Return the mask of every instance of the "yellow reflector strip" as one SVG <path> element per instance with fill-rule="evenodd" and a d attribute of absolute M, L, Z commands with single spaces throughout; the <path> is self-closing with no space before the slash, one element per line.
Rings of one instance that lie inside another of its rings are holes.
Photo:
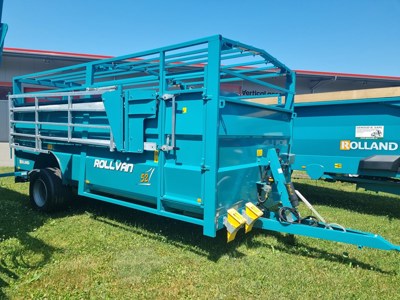
<path fill-rule="evenodd" d="M 159 152 L 160 151 L 156 150 L 154 152 L 154 162 L 157 163 L 158 163 L 159 156 Z"/>
<path fill-rule="evenodd" d="M 259 157 L 263 156 L 263 149 L 257 149 L 257 157 Z"/>

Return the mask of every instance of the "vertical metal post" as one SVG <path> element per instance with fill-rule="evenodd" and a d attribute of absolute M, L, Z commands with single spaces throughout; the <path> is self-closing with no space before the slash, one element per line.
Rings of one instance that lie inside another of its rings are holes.
<path fill-rule="evenodd" d="M 68 95 L 68 107 L 67 111 L 68 125 L 68 141 L 69 143 L 72 137 L 71 129 L 72 121 L 71 110 L 72 108 L 71 97 L 72 96 Z"/>
<path fill-rule="evenodd" d="M 165 157 L 165 153 L 160 150 L 158 160 L 159 173 L 157 203 L 157 209 L 159 212 L 162 208 L 161 200 L 165 193 L 164 177 L 165 177 L 164 173 Z M 165 101 L 159 101 L 158 125 L 159 131 L 158 141 L 158 145 L 162 145 L 165 144 L 165 115 L 166 105 Z M 165 51 L 160 51 L 159 56 L 160 54 L 159 63 L 159 95 L 162 96 L 166 91 L 166 83 L 165 78 L 166 74 L 165 65 Z"/>
<path fill-rule="evenodd" d="M 206 115 L 204 116 L 205 128 L 204 134 L 207 139 L 204 141 L 206 150 L 203 154 L 203 163 L 202 168 L 204 176 L 205 190 L 204 209 L 204 225 L 203 232 L 205 235 L 215 237 L 217 228 L 216 220 L 216 208 L 217 194 L 216 187 L 218 172 L 218 141 L 219 119 L 219 102 L 220 82 L 221 36 L 215 36 L 210 39 L 208 43 L 208 63 L 205 75 L 206 80 L 205 87 L 204 103 Z"/>
<path fill-rule="evenodd" d="M 8 27 L 7 24 L 5 24 L 1 23 L 2 15 L 3 4 L 3 0 L 0 0 L 0 61 L 1 63 L 1 58 L 3 49 L 4 41 L 7 31 Z"/>
<path fill-rule="evenodd" d="M 10 121 L 14 121 L 14 102 L 19 100 L 17 98 L 11 97 L 9 95 L 9 105 L 10 119 L 9 121 L 10 125 L 9 130 L 10 128 L 9 137 L 9 145 L 11 146 L 15 144 L 15 141 L 13 133 L 15 132 L 15 123 Z M 22 92 L 22 84 L 14 79 L 13 80 L 13 93 L 16 94 L 21 94 Z M 12 156 L 12 150 L 10 146 L 10 159 Z"/>
<path fill-rule="evenodd" d="M 94 71 L 93 64 L 88 64 L 86 67 L 86 76 L 85 81 L 86 87 L 91 87 L 89 86 L 93 85 L 94 78 L 93 69 Z"/>
<path fill-rule="evenodd" d="M 15 124 L 14 121 L 14 116 L 13 103 L 14 97 L 13 99 L 10 95 L 9 98 L 8 106 L 9 112 L 9 145 L 13 145 L 14 143 L 14 136 L 13 136 Z M 10 158 L 12 158 L 12 152 L 10 147 Z"/>
<path fill-rule="evenodd" d="M 35 150 L 41 150 L 41 147 L 40 142 L 41 144 L 39 137 L 39 123 L 38 125 L 39 120 L 39 116 L 38 107 L 39 109 L 38 97 L 35 97 L 35 133 Z"/>
<path fill-rule="evenodd" d="M 3 0 L 0 0 L 0 23 L 1 21 L 2 16 L 3 4 Z"/>
<path fill-rule="evenodd" d="M 12 88 L 13 94 L 20 94 L 22 93 L 22 89 L 21 84 L 18 80 L 17 82 L 14 78 L 13 83 L 13 90 Z"/>
<path fill-rule="evenodd" d="M 289 93 L 286 93 L 285 98 L 285 108 L 291 110 L 293 110 L 294 104 L 295 87 L 296 83 L 295 72 L 293 71 L 289 71 L 291 72 L 287 74 L 286 79 L 286 89 L 289 90 Z"/>
<path fill-rule="evenodd" d="M 176 145 L 176 136 L 175 138 L 176 130 L 176 107 L 175 94 L 172 98 L 171 107 L 172 112 L 171 121 L 172 121 L 171 126 L 171 136 L 172 134 L 171 145 L 172 149 L 175 149 Z"/>
<path fill-rule="evenodd" d="M 114 137 L 113 136 L 111 126 L 110 129 L 110 145 L 109 147 L 111 152 L 113 152 L 115 149 Z"/>
<path fill-rule="evenodd" d="M 287 75 L 286 80 L 286 87 L 290 92 L 291 93 L 286 93 L 285 102 L 285 108 L 291 110 L 292 114 L 290 124 L 290 131 L 289 148 L 288 150 L 290 154 L 291 149 L 292 144 L 293 146 L 293 129 L 294 121 L 293 123 L 294 111 L 295 91 L 296 79 L 295 72 L 290 70 L 290 74 Z"/>

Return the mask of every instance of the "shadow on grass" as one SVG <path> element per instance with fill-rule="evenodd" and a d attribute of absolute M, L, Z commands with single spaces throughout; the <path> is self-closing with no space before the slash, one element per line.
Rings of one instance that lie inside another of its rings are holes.
<path fill-rule="evenodd" d="M 295 183 L 296 189 L 300 191 L 312 204 L 318 204 L 327 206 L 340 208 L 355 212 L 372 215 L 381 216 L 386 216 L 390 219 L 400 219 L 400 199 L 397 197 L 393 197 L 380 194 L 371 194 L 348 191 L 341 191 L 336 189 L 332 189 L 327 187 L 317 186 L 317 181 L 315 184 Z"/>
<path fill-rule="evenodd" d="M 213 261 L 217 261 L 221 256 L 227 254 L 233 257 L 240 257 L 244 255 L 237 250 L 237 242 L 226 244 L 226 232 L 219 231 L 216 238 L 207 237 L 203 235 L 202 227 L 196 225 L 135 210 L 79 196 L 72 206 L 72 211 L 77 214 L 85 212 L 90 214 L 92 218 L 98 221 L 118 228 L 127 231 L 132 232 L 151 239 L 168 243 L 180 248 L 185 248 L 199 255 L 204 256 Z"/>
<path fill-rule="evenodd" d="M 345 255 L 341 255 L 328 252 L 324 250 L 313 247 L 297 242 L 296 237 L 292 235 L 288 234 L 283 234 L 276 232 L 269 232 L 268 230 L 268 234 L 275 237 L 280 243 L 280 245 L 272 247 L 276 250 L 297 256 L 306 257 L 344 264 L 345 265 L 360 268 L 365 270 L 378 272 L 382 274 L 392 275 L 396 275 L 396 271 L 386 271 L 382 269 L 372 265 L 365 263 L 353 258 L 351 258 Z M 256 248 L 269 246 L 265 244 L 251 239 L 247 242 L 247 246 Z"/>
<path fill-rule="evenodd" d="M 41 214 L 32 210 L 29 205 L 27 195 L 6 188 L 0 187 L 0 193 L 1 197 L 0 206 L 0 241 L 2 244 L 0 251 L 0 299 L 8 299 L 2 290 L 5 287 L 9 286 L 11 281 L 19 279 L 20 270 L 30 270 L 35 269 L 44 265 L 51 259 L 52 255 L 56 249 L 48 245 L 41 240 L 34 237 L 28 233 L 34 231 L 45 223 L 49 216 L 44 214 Z M 26 258 L 27 253 L 41 258 L 39 260 L 35 259 L 33 263 Z M 17 241 L 8 242 L 9 239 L 16 239 Z"/>
<path fill-rule="evenodd" d="M 254 237 L 257 235 L 263 235 L 267 234 L 275 237 L 279 241 L 279 246 L 274 246 L 274 248 L 280 251 L 295 255 L 329 261 L 346 265 L 352 265 L 366 270 L 389 274 L 391 273 L 354 259 L 347 258 L 342 255 L 333 254 L 317 248 L 297 243 L 295 237 L 290 235 L 256 229 L 246 235 L 240 233 L 232 243 L 226 243 L 226 233 L 223 229 L 218 232 L 216 238 L 212 238 L 203 236 L 202 227 L 191 224 L 125 208 L 110 204 L 86 198 L 79 198 L 79 203 L 74 203 L 74 208 L 76 212 L 83 210 L 90 214 L 92 218 L 98 221 L 151 239 L 168 243 L 176 247 L 185 249 L 202 256 L 207 257 L 210 261 L 217 262 L 221 257 L 226 255 L 232 258 L 239 258 L 246 255 L 238 250 L 239 246 L 245 243 L 249 247 L 268 247 L 268 245 L 255 241 Z"/>

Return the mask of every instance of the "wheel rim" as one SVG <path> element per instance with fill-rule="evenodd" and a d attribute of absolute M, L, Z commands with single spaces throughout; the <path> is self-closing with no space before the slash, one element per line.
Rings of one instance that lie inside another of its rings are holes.
<path fill-rule="evenodd" d="M 46 204 L 47 194 L 47 188 L 43 180 L 39 179 L 37 179 L 34 184 L 33 189 L 33 198 L 35 203 L 38 207 L 42 207 Z"/>

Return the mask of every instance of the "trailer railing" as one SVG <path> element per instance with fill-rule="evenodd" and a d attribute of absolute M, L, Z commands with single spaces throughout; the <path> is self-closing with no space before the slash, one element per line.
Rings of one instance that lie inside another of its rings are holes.
<path fill-rule="evenodd" d="M 115 146 L 111 129 L 109 125 L 101 125 L 77 123 L 73 121 L 72 113 L 79 112 L 84 113 L 95 112 L 105 112 L 104 106 L 102 102 L 73 103 L 73 99 L 81 99 L 81 97 L 95 96 L 99 96 L 106 92 L 114 91 L 116 87 L 110 87 L 105 89 L 89 90 L 86 91 L 72 92 L 40 93 L 32 94 L 28 93 L 9 96 L 10 130 L 10 147 L 15 149 L 26 150 L 33 150 L 37 152 L 49 152 L 43 146 L 43 141 L 51 141 L 83 144 L 97 146 L 108 146 L 112 152 Z M 109 132 L 109 139 L 77 138 L 72 136 L 73 130 L 78 127 L 88 129 L 102 129 Z M 59 113 L 65 112 L 64 118 L 57 118 L 58 122 L 52 122 L 40 121 L 40 114 L 43 112 L 48 113 L 55 112 Z M 67 129 L 67 137 L 46 135 L 50 131 L 40 130 L 45 126 Z M 15 107 L 14 102 L 16 98 L 25 100 L 30 98 L 34 99 L 33 105 Z M 49 97 L 59 99 L 66 99 L 66 104 L 50 104 L 46 101 Z M 19 132 L 15 125 L 29 126 L 32 130 L 27 133 Z M 21 115 L 31 114 L 34 116 L 32 121 L 24 121 Z M 25 147 L 15 140 L 16 138 L 23 139 Z M 16 114 L 22 120 L 15 119 Z"/>
<path fill-rule="evenodd" d="M 286 102 L 286 108 L 291 108 L 293 100 L 295 79 L 293 72 L 283 64 L 263 50 L 218 36 L 210 37 L 176 45 L 124 56 L 102 60 L 18 77 L 14 78 L 14 94 L 23 94 L 25 86 L 37 89 L 51 89 L 51 92 L 62 92 L 83 90 L 89 87 L 94 88 L 116 85 L 122 85 L 128 88 L 137 88 L 150 89 L 156 91 L 161 95 L 168 93 L 177 94 L 198 92 L 207 93 L 206 88 L 208 81 L 215 81 L 222 85 L 234 82 L 240 85 L 244 81 L 261 86 L 266 89 L 266 94 L 259 97 L 279 97 Z M 215 63 L 219 66 L 218 70 L 209 70 L 208 66 Z M 229 97 L 243 99 L 247 97 L 239 94 Z M 277 81 L 275 80 L 284 76 L 283 80 Z M 206 76 L 213 72 L 213 76 Z M 258 98 L 254 96 L 250 98 Z"/>
<path fill-rule="evenodd" d="M 295 86 L 295 74 L 283 64 L 263 50 L 221 37 L 218 35 L 206 38 L 140 53 L 102 60 L 16 77 L 13 82 L 14 95 L 10 96 L 10 144 L 12 148 L 21 149 L 29 148 L 35 151 L 44 152 L 49 150 L 42 146 L 44 141 L 53 141 L 63 143 L 85 144 L 109 147 L 111 151 L 116 147 L 112 136 L 118 135 L 117 130 L 112 131 L 109 123 L 110 119 L 105 112 L 101 97 L 103 93 L 110 91 L 109 86 L 118 87 L 123 95 L 123 90 L 134 89 L 138 91 L 152 92 L 155 98 L 161 99 L 166 94 L 171 100 L 174 95 L 182 95 L 188 93 L 200 93 L 205 101 L 217 95 L 220 100 L 219 106 L 223 107 L 225 101 L 245 101 L 249 99 L 270 97 L 275 102 L 269 105 L 271 109 L 292 112 Z M 76 118 L 77 112 L 90 112 L 94 109 L 103 113 L 103 124 L 93 124 L 91 119 L 87 124 L 71 122 Z M 74 129 L 96 129 L 102 131 L 101 138 L 92 138 L 83 136 L 73 137 Z M 244 95 L 240 89 L 245 83 L 254 86 L 260 86 L 267 92 L 259 96 Z M 50 111 L 65 112 L 61 123 L 57 117 L 55 122 L 46 120 L 45 113 Z M 232 90 L 232 84 L 239 89 Z M 120 138 L 116 144 L 121 145 Z"/>

